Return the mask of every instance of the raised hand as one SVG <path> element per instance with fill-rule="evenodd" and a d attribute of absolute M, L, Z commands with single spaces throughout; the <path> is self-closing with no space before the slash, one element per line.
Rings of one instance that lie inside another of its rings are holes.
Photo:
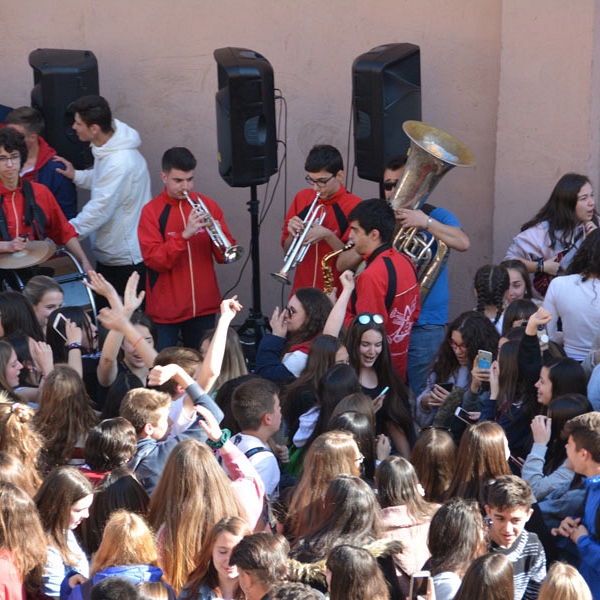
<path fill-rule="evenodd" d="M 132 315 L 139 307 L 143 301 L 146 293 L 142 290 L 138 294 L 137 289 L 140 278 L 140 274 L 135 270 L 128 279 L 124 292 L 123 304 L 126 314 Z"/>

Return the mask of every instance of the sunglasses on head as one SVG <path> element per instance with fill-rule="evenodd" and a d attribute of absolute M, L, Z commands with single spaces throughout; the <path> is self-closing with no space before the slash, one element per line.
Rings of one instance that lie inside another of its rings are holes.
<path fill-rule="evenodd" d="M 382 316 L 378 314 L 363 313 L 357 317 L 358 322 L 363 325 L 366 325 L 372 322 L 378 325 L 384 324 L 384 320 Z"/>

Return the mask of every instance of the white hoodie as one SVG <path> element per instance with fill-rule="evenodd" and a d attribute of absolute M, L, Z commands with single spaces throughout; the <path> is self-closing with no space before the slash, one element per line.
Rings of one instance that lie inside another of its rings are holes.
<path fill-rule="evenodd" d="M 142 142 L 137 131 L 121 121 L 113 119 L 114 135 L 102 146 L 91 145 L 94 161 L 93 169 L 86 170 L 77 170 L 74 179 L 75 184 L 83 188 L 91 190 L 91 197 L 77 216 L 70 221 L 82 239 L 91 235 L 92 249 L 97 260 L 104 264 L 115 266 L 132 265 L 143 261 L 137 235 L 137 226 L 142 208 L 151 198 L 150 178 L 146 162 L 138 149 Z"/>

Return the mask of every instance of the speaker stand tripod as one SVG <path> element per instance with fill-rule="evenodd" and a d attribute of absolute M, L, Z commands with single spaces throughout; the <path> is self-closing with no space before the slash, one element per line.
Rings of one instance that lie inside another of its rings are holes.
<path fill-rule="evenodd" d="M 250 368 L 254 368 L 256 353 L 261 339 L 266 334 L 269 322 L 261 311 L 260 267 L 259 248 L 259 224 L 258 215 L 259 204 L 256 185 L 251 185 L 251 200 L 247 203 L 251 219 L 251 236 L 250 245 L 252 269 L 252 304 L 249 315 L 245 321 L 239 328 L 237 332 L 241 341 L 245 357 Z"/>

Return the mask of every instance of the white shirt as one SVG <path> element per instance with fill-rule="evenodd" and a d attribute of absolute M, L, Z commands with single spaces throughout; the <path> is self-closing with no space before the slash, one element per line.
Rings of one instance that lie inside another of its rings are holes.
<path fill-rule="evenodd" d="M 556 338 L 558 317 L 562 320 L 564 350 L 568 357 L 582 361 L 591 349 L 594 337 L 600 325 L 600 281 L 595 278 L 590 278 L 583 282 L 581 275 L 568 275 L 554 278 L 550 283 L 544 300 L 543 305 L 552 315 L 552 319 L 547 325 L 548 335 L 552 338 Z"/>

